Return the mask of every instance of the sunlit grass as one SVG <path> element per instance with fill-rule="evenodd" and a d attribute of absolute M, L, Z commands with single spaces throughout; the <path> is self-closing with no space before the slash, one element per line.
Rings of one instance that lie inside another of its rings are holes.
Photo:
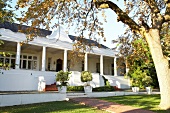
<path fill-rule="evenodd" d="M 158 107 L 160 100 L 160 95 L 132 95 L 128 96 L 121 96 L 107 97 L 99 98 L 105 100 L 112 102 L 120 103 L 121 104 L 128 105 L 144 109 L 151 110 L 158 113 L 170 113 L 170 110 L 160 110 L 160 108 Z"/>
<path fill-rule="evenodd" d="M 96 108 L 92 108 L 82 105 L 76 104 L 71 102 L 63 101 L 59 101 L 57 102 L 40 103 L 38 104 L 22 105 L 18 106 L 4 107 L 0 107 L 0 113 L 106 113 L 105 111 L 94 109 Z"/>

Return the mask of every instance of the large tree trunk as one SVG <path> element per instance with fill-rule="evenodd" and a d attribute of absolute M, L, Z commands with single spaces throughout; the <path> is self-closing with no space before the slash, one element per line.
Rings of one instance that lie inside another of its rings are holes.
<path fill-rule="evenodd" d="M 149 32 L 148 32 L 144 34 L 147 41 L 149 45 L 150 50 L 155 66 L 156 70 L 159 83 L 161 96 L 160 107 L 163 109 L 169 109 L 170 107 L 170 72 L 168 60 L 164 57 L 162 50 L 161 44 L 160 41 L 160 37 L 159 30 L 157 29 L 150 29 Z"/>

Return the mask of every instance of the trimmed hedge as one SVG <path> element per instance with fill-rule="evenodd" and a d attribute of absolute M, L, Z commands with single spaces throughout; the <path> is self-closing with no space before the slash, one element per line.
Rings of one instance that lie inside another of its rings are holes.
<path fill-rule="evenodd" d="M 105 91 L 115 91 L 114 87 L 112 86 L 101 86 L 103 87 L 99 87 L 93 88 L 93 91 L 102 91 L 100 92 Z"/>
<path fill-rule="evenodd" d="M 84 86 L 67 86 L 67 91 L 84 91 Z"/>
<path fill-rule="evenodd" d="M 115 88 L 112 86 L 103 86 L 101 87 L 92 88 L 94 89 L 92 91 L 100 92 L 105 91 L 115 91 Z M 67 86 L 67 91 L 84 91 L 84 86 Z"/>

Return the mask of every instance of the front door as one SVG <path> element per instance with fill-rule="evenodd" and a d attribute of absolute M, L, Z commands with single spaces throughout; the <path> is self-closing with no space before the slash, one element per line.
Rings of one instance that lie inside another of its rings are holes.
<path fill-rule="evenodd" d="M 59 59 L 57 59 L 56 63 L 57 61 L 56 66 L 56 72 L 60 71 L 61 70 L 62 70 L 63 65 L 62 67 L 63 60 Z"/>

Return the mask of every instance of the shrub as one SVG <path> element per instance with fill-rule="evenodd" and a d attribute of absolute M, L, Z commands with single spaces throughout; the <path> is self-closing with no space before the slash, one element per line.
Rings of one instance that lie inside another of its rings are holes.
<path fill-rule="evenodd" d="M 100 92 L 105 91 L 115 91 L 114 87 L 112 86 L 101 86 L 103 87 L 99 87 L 93 88 L 93 91 L 102 91 Z"/>
<path fill-rule="evenodd" d="M 68 86 L 67 89 L 67 91 L 84 91 L 84 86 Z"/>
<path fill-rule="evenodd" d="M 110 84 L 108 80 L 109 79 L 106 79 L 103 75 L 102 77 L 104 81 L 105 86 L 110 86 Z"/>
<path fill-rule="evenodd" d="M 81 81 L 84 82 L 92 81 L 93 77 L 92 79 L 92 75 L 91 72 L 87 71 L 83 71 L 81 74 Z"/>
<path fill-rule="evenodd" d="M 60 82 L 61 87 L 62 86 L 66 86 L 67 84 L 68 79 L 69 81 L 69 74 L 70 74 L 72 73 L 67 71 L 65 72 L 62 70 L 58 72 L 56 77 L 56 81 Z"/>

